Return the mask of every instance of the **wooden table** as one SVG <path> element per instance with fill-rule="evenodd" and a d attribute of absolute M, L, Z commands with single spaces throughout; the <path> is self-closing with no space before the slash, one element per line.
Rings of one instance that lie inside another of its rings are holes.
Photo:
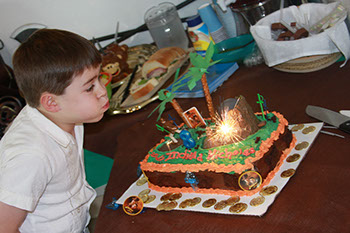
<path fill-rule="evenodd" d="M 159 212 L 154 209 L 148 209 L 142 214 L 135 216 L 126 215 L 121 208 L 114 211 L 105 207 L 114 197 L 119 198 L 137 178 L 137 168 L 139 161 L 143 159 L 151 147 L 161 139 L 163 134 L 156 129 L 155 125 L 156 113 L 147 119 L 148 114 L 160 103 L 157 101 L 148 107 L 130 115 L 110 117 L 102 122 L 87 127 L 87 138 L 97 137 L 99 125 L 110 133 L 103 135 L 117 145 L 102 143 L 101 148 L 116 148 L 114 156 L 114 163 L 94 233 L 121 232 L 133 233 L 146 232 L 189 232 L 193 233 L 212 232 L 252 232 L 350 232 L 350 135 L 335 129 L 331 131 L 345 136 L 345 139 L 324 134 L 319 134 L 306 156 L 297 169 L 296 174 L 292 177 L 265 214 L 261 217 L 228 215 L 181 211 Z M 284 73 L 262 65 L 250 68 L 241 67 L 220 87 L 212 95 L 215 107 L 226 98 L 244 95 L 255 111 L 261 110 L 257 104 L 257 93 L 262 94 L 267 101 L 268 109 L 280 112 L 289 120 L 290 124 L 319 122 L 305 114 L 306 105 L 317 105 L 337 111 L 344 109 L 350 109 L 350 95 L 348 89 L 350 85 L 350 64 L 341 69 L 339 62 L 329 67 L 320 71 L 302 74 Z M 196 105 L 204 117 L 209 117 L 204 98 L 198 99 L 177 99 L 184 110 Z M 180 122 L 179 118 L 170 105 L 164 114 L 170 114 Z"/>

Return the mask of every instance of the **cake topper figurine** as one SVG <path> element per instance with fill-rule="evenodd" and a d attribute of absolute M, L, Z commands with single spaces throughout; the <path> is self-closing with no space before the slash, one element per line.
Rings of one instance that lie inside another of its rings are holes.
<path fill-rule="evenodd" d="M 196 143 L 194 139 L 192 137 L 189 131 L 185 130 L 182 130 L 180 133 L 180 137 L 183 141 L 184 146 L 188 149 L 190 149 L 194 147 L 195 147 Z"/>
<path fill-rule="evenodd" d="M 169 131 L 174 134 L 177 131 L 181 132 L 178 129 L 178 127 L 176 123 L 172 119 L 166 120 L 164 118 L 160 118 L 160 125 Z"/>
<path fill-rule="evenodd" d="M 195 175 L 196 174 L 194 174 L 191 172 L 186 171 L 185 180 L 185 182 L 190 184 L 194 191 L 196 191 L 198 188 L 198 183 L 199 183 Z"/>
<path fill-rule="evenodd" d="M 118 209 L 120 205 L 117 203 L 117 200 L 114 196 L 112 202 L 106 205 L 106 206 L 108 209 L 117 210 Z"/>
<path fill-rule="evenodd" d="M 173 133 L 170 132 L 163 127 L 157 124 L 156 125 L 157 129 L 161 131 L 162 132 L 166 132 L 170 135 L 169 136 L 174 143 L 175 143 L 179 142 L 174 138 Z"/>

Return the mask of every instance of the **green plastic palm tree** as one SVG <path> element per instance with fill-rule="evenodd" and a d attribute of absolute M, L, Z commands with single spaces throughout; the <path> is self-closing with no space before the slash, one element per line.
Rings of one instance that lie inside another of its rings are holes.
<path fill-rule="evenodd" d="M 167 103 L 171 103 L 173 107 L 177 112 L 184 122 L 186 122 L 182 113 L 183 113 L 183 111 L 181 107 L 175 99 L 175 91 L 186 84 L 181 84 L 178 79 L 180 68 L 176 70 L 175 78 L 171 91 L 167 91 L 166 89 L 161 89 L 158 93 L 159 98 L 162 102 L 152 111 L 150 115 L 154 113 L 159 107 L 159 114 L 157 120 L 157 122 L 160 118 L 165 109 L 165 107 Z"/>
<path fill-rule="evenodd" d="M 190 53 L 190 60 L 193 66 L 193 67 L 190 68 L 188 73 L 184 76 L 184 79 L 188 78 L 189 80 L 187 83 L 189 90 L 192 90 L 196 85 L 199 80 L 201 80 L 209 112 L 209 114 L 213 122 L 215 119 L 215 113 L 209 88 L 206 77 L 206 73 L 208 73 L 207 69 L 211 66 L 218 62 L 218 61 L 211 62 L 212 57 L 214 53 L 214 48 L 215 50 L 213 43 L 211 42 L 206 52 L 205 58 L 200 55 L 196 53 Z"/>
<path fill-rule="evenodd" d="M 201 80 L 210 116 L 213 122 L 215 119 L 215 113 L 209 88 L 206 77 L 207 69 L 219 61 L 211 62 L 211 59 L 214 53 L 214 46 L 212 42 L 211 42 L 208 48 L 204 57 L 196 53 L 190 53 L 190 60 L 193 66 L 189 70 L 186 75 L 179 79 L 178 78 L 180 68 L 178 69 L 175 75 L 175 79 L 171 91 L 163 89 L 158 92 L 159 98 L 162 102 L 154 109 L 150 115 L 157 109 L 159 108 L 159 115 L 157 121 L 159 120 L 162 114 L 165 109 L 166 104 L 170 102 L 179 115 L 183 120 L 185 122 L 183 115 L 183 110 L 175 99 L 175 91 L 186 84 L 191 91 L 194 88 L 199 80 Z M 187 83 L 182 81 L 188 79 Z"/>

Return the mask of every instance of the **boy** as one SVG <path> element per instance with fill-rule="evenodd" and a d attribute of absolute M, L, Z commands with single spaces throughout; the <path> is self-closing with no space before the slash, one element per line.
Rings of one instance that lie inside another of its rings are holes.
<path fill-rule="evenodd" d="M 36 32 L 18 48 L 13 57 L 13 62 L 16 81 L 26 100 L 27 104 L 12 123 L 5 135 L 0 142 L 0 232 L 69 232 L 88 232 L 86 227 L 89 221 L 89 207 L 96 195 L 94 189 L 89 186 L 85 179 L 83 159 L 83 123 L 99 121 L 109 106 L 106 89 L 99 79 L 101 56 L 94 46 L 87 40 L 73 33 L 65 31 L 52 29 L 43 29 Z"/>

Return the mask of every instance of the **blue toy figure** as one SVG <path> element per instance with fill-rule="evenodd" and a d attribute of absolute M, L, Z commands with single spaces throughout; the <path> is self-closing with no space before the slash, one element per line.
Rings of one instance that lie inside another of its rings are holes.
<path fill-rule="evenodd" d="M 195 140 L 192 138 L 190 132 L 186 130 L 182 130 L 180 133 L 180 137 L 183 141 L 184 146 L 188 149 L 189 149 L 193 148 L 196 144 Z"/>
<path fill-rule="evenodd" d="M 194 191 L 196 191 L 198 188 L 198 181 L 195 175 L 191 172 L 186 171 L 185 182 L 190 184 Z"/>

